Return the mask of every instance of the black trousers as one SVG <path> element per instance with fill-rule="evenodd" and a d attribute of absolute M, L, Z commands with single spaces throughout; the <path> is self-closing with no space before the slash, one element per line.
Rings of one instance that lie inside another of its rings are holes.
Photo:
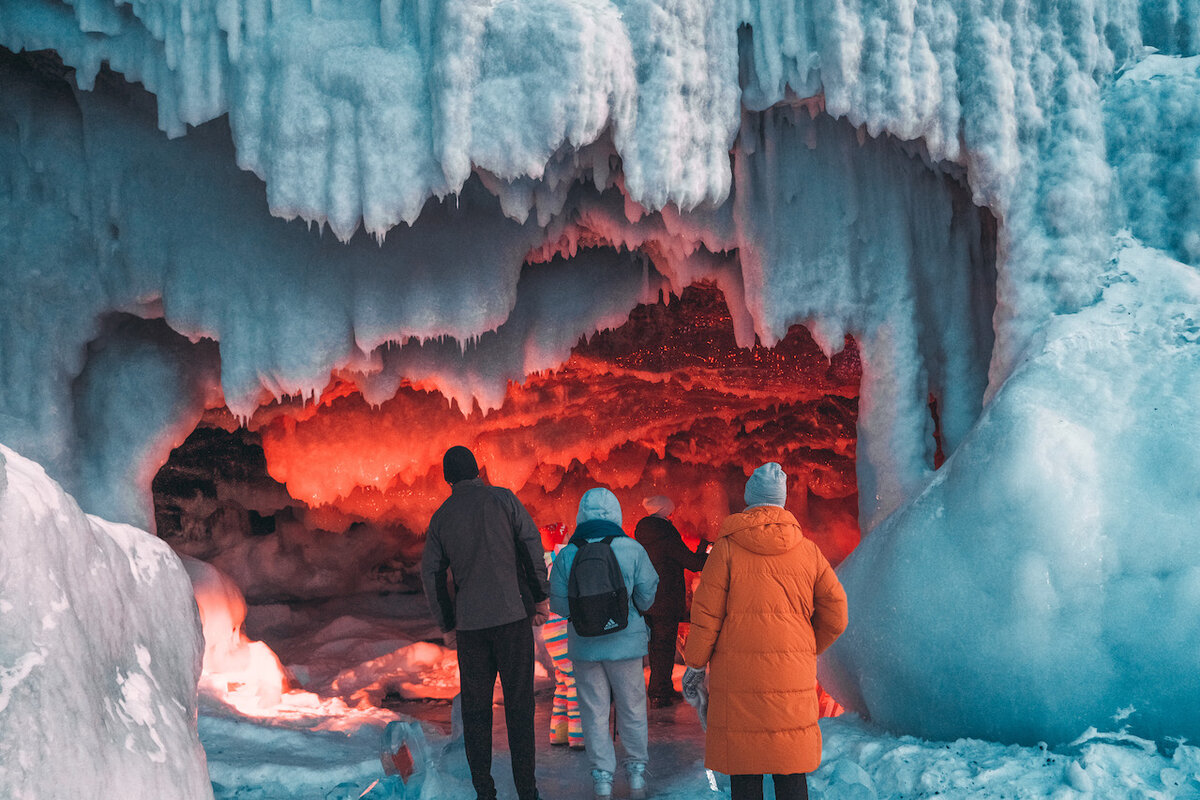
<path fill-rule="evenodd" d="M 806 777 L 804 773 L 781 775 L 772 775 L 776 800 L 808 800 L 808 794 Z M 763 775 L 731 775 L 731 800 L 763 800 Z"/>
<path fill-rule="evenodd" d="M 474 787 L 479 800 L 496 800 L 496 787 L 491 774 L 493 709 L 492 700 L 495 681 L 498 674 L 503 688 L 505 718 L 514 782 L 520 800 L 536 800 L 534 699 L 533 695 L 534 647 L 532 628 L 528 618 L 485 629 L 458 631 L 457 638 L 465 748 Z"/>
<path fill-rule="evenodd" d="M 674 665 L 679 624 L 681 620 L 673 616 L 652 614 L 645 616 L 650 635 L 648 649 L 650 672 L 647 694 L 650 698 L 670 696 L 673 692 L 672 675 Z"/>

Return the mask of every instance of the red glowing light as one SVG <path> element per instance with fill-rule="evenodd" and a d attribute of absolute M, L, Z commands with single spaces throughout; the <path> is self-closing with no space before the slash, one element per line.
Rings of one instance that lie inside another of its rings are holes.
<path fill-rule="evenodd" d="M 835 563 L 858 543 L 854 462 L 858 385 L 861 370 L 853 341 L 831 360 L 823 355 L 805 329 L 796 325 L 776 347 L 737 348 L 729 313 L 717 288 L 700 284 L 669 304 L 639 306 L 625 325 L 582 342 L 558 370 L 529 376 L 523 385 L 511 384 L 499 410 L 463 414 L 438 393 L 403 384 L 395 397 L 379 406 L 369 405 L 355 389 L 353 375 L 338 375 L 316 403 L 297 400 L 265 407 L 249 424 L 260 432 L 270 474 L 297 499 L 343 516 L 420 531 L 447 491 L 440 472 L 441 455 L 449 444 L 464 443 L 473 448 L 490 482 L 513 488 L 538 521 L 573 519 L 579 495 L 593 484 L 608 485 L 620 498 L 630 530 L 640 515 L 642 497 L 667 493 L 676 501 L 675 523 L 691 537 L 711 535 L 722 517 L 738 509 L 747 472 L 766 460 L 780 461 L 789 475 L 789 507 Z"/>

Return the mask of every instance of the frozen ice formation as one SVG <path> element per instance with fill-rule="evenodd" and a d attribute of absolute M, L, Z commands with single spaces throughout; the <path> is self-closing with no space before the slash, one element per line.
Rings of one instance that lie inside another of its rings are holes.
<path fill-rule="evenodd" d="M 776 343 L 793 323 L 805 323 L 828 353 L 853 333 L 863 358 L 857 473 L 864 542 L 842 567 L 852 604 L 852 629 L 827 666 L 851 706 L 902 732 L 1033 740 L 1070 738 L 1132 704 L 1131 729 L 1151 736 L 1198 736 L 1200 692 L 1180 676 L 1194 673 L 1194 553 L 1179 522 L 1198 517 L 1189 439 L 1196 359 L 1190 271 L 1200 249 L 1195 201 L 1200 33 L 1197 4 L 1087 0 L 855 2 L 582 0 L 355 2 L 21 0 L 0 6 L 0 43 L 11 51 L 53 49 L 69 69 L 42 55 L 0 58 L 0 442 L 35 458 L 94 510 L 141 525 L 149 520 L 146 478 L 209 407 L 222 403 L 246 419 L 267 399 L 320 393 L 336 369 L 376 376 L 366 399 L 382 404 L 402 376 L 487 412 L 511 381 L 560 365 L 580 336 L 617 323 L 637 304 L 704 279 L 726 292 L 740 345 Z M 935 473 L 929 395 L 937 397 L 948 461 Z M 118 325 L 114 311 L 162 320 L 161 326 Z"/>
<path fill-rule="evenodd" d="M 850 592 L 854 623 L 823 664 L 822 683 L 851 707 L 869 709 L 873 720 L 886 727 L 951 739 L 965 731 L 991 740 L 1068 742 L 1093 719 L 1161 740 L 1194 731 L 1200 679 L 1192 665 L 1200 648 L 1200 562 L 1195 553 L 1196 476 L 1200 473 L 1200 421 L 1190 409 L 1200 386 L 1200 275 L 1160 253 L 1129 242 L 1106 271 L 1103 297 L 1091 307 L 1049 320 L 968 436 L 919 497 L 866 536 L 839 571 Z"/>
<path fill-rule="evenodd" d="M 190 584 L 178 558 L 164 542 L 134 528 L 88 515 L 37 465 L 0 445 L 0 619 L 0 794 L 15 800 L 60 797 L 169 797 L 193 800 L 213 797 L 196 728 L 196 690 L 202 646 Z"/>

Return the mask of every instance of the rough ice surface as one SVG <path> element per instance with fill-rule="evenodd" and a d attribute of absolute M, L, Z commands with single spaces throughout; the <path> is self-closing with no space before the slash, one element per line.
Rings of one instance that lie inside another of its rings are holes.
<path fill-rule="evenodd" d="M 1196 202 L 1198 4 L 1104 0 L 849 2 L 340 2 L 31 0 L 0 5 L 0 43 L 11 50 L 52 48 L 74 69 L 79 90 L 6 57 L 0 76 L 0 290 L 0 439 L 37 459 L 70 488 L 83 484 L 121 520 L 146 522 L 137 483 L 195 421 L 215 383 L 165 335 L 132 341 L 102 325 L 113 310 L 162 317 L 173 332 L 220 345 L 220 397 L 245 416 L 265 397 L 320 391 L 334 368 L 382 369 L 387 347 L 409 345 L 426 381 L 488 407 L 508 379 L 561 361 L 574 341 L 655 290 L 707 277 L 734 291 L 742 341 L 773 342 L 790 323 L 808 323 L 826 345 L 851 331 L 861 343 L 864 367 L 859 468 L 864 544 L 842 569 L 852 605 L 851 629 L 826 666 L 851 705 L 903 733 L 1059 741 L 1132 705 L 1131 731 L 1157 739 L 1200 734 L 1194 671 L 1197 554 L 1182 523 L 1200 515 L 1192 488 L 1196 352 L 1192 264 L 1200 251 Z M 606 246 L 588 269 L 558 271 L 528 300 L 517 295 L 523 265 Z M 934 473 L 928 394 L 941 399 L 950 460 Z M 520 332 L 476 362 L 462 348 L 508 323 Z M 106 440 L 100 430 L 146 415 L 141 441 Z M 102 61 L 153 93 L 152 101 L 100 70 Z M 610 300 L 559 312 L 556 297 Z M 149 376 L 120 392 L 133 367 Z"/>
<path fill-rule="evenodd" d="M 36 464 L 0 445 L 0 618 L 0 795 L 15 800 L 79 797 L 170 797 L 188 800 L 213 797 L 196 728 L 196 688 L 201 648 L 190 585 L 177 557 L 162 541 L 136 529 L 87 515 Z"/>
<path fill-rule="evenodd" d="M 496 407 L 510 382 L 563 363 L 580 336 L 620 323 L 634 306 L 705 278 L 718 284 L 729 300 L 740 345 L 777 342 L 793 322 L 810 322 L 826 350 L 841 350 L 843 332 L 867 333 L 877 343 L 870 395 L 897 399 L 863 422 L 862 482 L 879 489 L 862 493 L 865 515 L 873 521 L 900 503 L 932 468 L 932 424 L 925 406 L 931 390 L 941 397 L 948 441 L 956 441 L 983 406 L 994 276 L 984 219 L 954 175 L 927 169 L 921 157 L 891 138 L 866 139 L 847 123 L 783 108 L 741 131 L 747 142 L 774 141 L 741 148 L 736 195 L 721 206 L 684 215 L 670 207 L 652 214 L 632 203 L 610 176 L 604 192 L 576 183 L 546 226 L 509 219 L 481 180 L 472 180 L 454 200 L 430 201 L 416 225 L 394 229 L 381 245 L 360 234 L 347 244 L 265 214 L 261 183 L 240 170 L 220 121 L 169 142 L 147 124 L 148 96 L 112 88 L 74 94 L 12 63 L 2 73 L 1 112 L 13 123 L 0 132 L 11 213 L 27 223 L 8 232 L 0 293 L 14 311 L 0 322 L 18 357 L 1 365 L 7 412 L 1 431 L 110 516 L 149 526 L 148 474 L 153 474 L 217 395 L 236 413 L 247 418 L 265 398 L 321 392 L 335 367 L 364 373 L 364 397 L 377 404 L 393 396 L 402 378 L 440 390 L 464 409 Z M 167 326 L 139 327 L 103 321 L 113 310 L 163 318 Z M 791 180 L 812 169 L 819 170 L 822 193 L 798 193 Z M 147 393 L 123 383 L 133 373 L 159 388 Z M 64 305 L 44 315 L 40 299 L 51 292 Z M 955 301 L 922 304 L 934 289 Z M 818 279 L 836 264 L 837 282 Z M 191 351 L 178 333 L 198 342 Z"/>
<path fill-rule="evenodd" d="M 1200 564 L 1196 560 L 1194 516 L 1179 511 L 1195 502 L 1200 422 L 1189 410 L 1200 387 L 1197 352 L 1200 341 L 1200 276 L 1191 268 L 1131 242 L 1108 265 L 1102 297 L 1095 305 L 1048 322 L 962 444 L 917 499 L 879 526 L 841 566 L 840 575 L 850 590 L 856 621 L 824 662 L 823 680 L 840 700 L 870 711 L 874 722 L 943 739 L 966 732 L 999 741 L 1067 741 L 1092 721 L 1119 718 L 1132 730 L 1156 739 L 1194 735 L 1200 679 L 1192 665 L 1200 648 Z M 903 647 L 887 645 L 896 630 L 907 632 Z"/>

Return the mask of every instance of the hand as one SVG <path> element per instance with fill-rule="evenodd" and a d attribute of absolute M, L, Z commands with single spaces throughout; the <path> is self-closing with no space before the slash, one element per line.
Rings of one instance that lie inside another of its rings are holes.
<path fill-rule="evenodd" d="M 442 633 L 442 636 L 444 644 L 447 648 L 453 649 L 457 649 L 457 641 L 456 630 L 453 629 Z"/>
<path fill-rule="evenodd" d="M 537 626 L 544 625 L 548 620 L 551 613 L 550 609 L 549 598 L 536 604 L 534 613 L 532 617 L 532 625 Z"/>

